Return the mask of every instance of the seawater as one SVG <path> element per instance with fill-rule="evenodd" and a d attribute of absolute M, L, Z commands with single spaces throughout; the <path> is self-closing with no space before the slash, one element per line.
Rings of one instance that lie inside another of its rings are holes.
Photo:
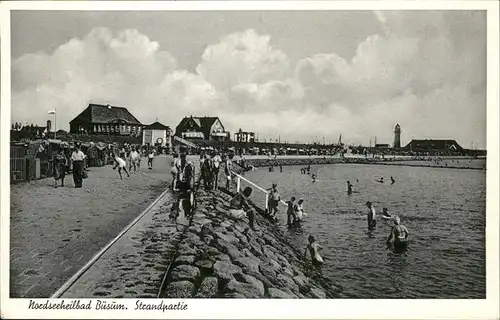
<path fill-rule="evenodd" d="M 308 215 L 300 229 L 287 229 L 284 225 L 286 221 L 286 206 L 280 206 L 280 222 L 291 244 L 298 249 L 305 250 L 308 235 L 313 234 L 323 249 L 321 253 L 324 259 L 323 274 L 342 286 L 345 297 L 367 299 L 382 298 L 486 298 L 485 249 L 486 170 L 477 170 L 392 166 L 349 164 L 332 165 L 313 165 L 311 171 L 317 174 L 315 184 L 309 175 L 300 173 L 300 166 L 284 166 L 282 171 L 269 172 L 265 167 L 245 174 L 246 178 L 266 188 L 277 182 L 283 200 L 287 201 L 292 196 L 305 199 L 304 210 Z M 409 245 L 405 252 L 398 253 L 385 243 L 391 228 L 378 219 L 376 231 L 367 232 L 366 211 L 365 201 L 372 201 L 378 213 L 386 206 L 390 214 L 398 214 L 411 235 Z M 264 206 L 264 194 L 255 190 L 252 198 L 257 205 Z M 347 180 L 351 181 L 357 193 L 347 196 Z M 387 181 L 382 184 L 375 181 L 382 177 Z M 389 180 L 392 175 L 396 181 L 392 186 Z"/>

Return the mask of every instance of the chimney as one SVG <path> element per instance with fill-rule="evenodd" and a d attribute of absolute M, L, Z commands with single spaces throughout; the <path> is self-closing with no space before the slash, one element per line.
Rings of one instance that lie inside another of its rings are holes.
<path fill-rule="evenodd" d="M 46 129 L 47 127 L 47 132 L 51 132 L 51 120 L 47 120 Z"/>

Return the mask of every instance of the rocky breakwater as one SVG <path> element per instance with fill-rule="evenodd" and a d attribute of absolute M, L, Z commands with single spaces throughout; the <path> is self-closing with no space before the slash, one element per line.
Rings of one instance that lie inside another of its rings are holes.
<path fill-rule="evenodd" d="M 255 230 L 249 229 L 247 217 L 240 220 L 232 217 L 229 210 L 229 203 L 231 196 L 220 191 L 198 191 L 196 211 L 178 249 L 178 253 L 169 270 L 160 296 L 166 298 L 332 298 L 341 297 L 340 288 L 334 285 L 316 270 L 311 269 L 308 262 L 304 261 L 300 253 L 288 244 L 283 233 L 274 225 L 258 214 L 255 221 Z"/>

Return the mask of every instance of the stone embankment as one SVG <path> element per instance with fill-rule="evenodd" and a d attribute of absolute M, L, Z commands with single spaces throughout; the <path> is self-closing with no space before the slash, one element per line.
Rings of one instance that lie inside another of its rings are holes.
<path fill-rule="evenodd" d="M 283 233 L 262 215 L 262 211 L 258 207 L 255 223 L 255 230 L 248 229 L 248 218 L 236 219 L 230 215 L 230 204 L 231 196 L 221 191 L 208 191 L 198 190 L 197 195 L 197 207 L 178 249 L 178 253 L 169 268 L 160 297 L 169 298 L 334 298 L 341 297 L 340 288 L 324 277 L 303 258 L 302 253 L 291 247 L 287 242 Z"/>

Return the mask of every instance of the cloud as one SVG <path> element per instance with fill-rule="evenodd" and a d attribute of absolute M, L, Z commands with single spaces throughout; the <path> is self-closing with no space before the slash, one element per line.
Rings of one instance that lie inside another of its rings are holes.
<path fill-rule="evenodd" d="M 259 84 L 273 80 L 277 80 L 284 79 L 289 72 L 289 61 L 286 55 L 279 50 L 273 48 L 270 44 L 270 36 L 266 35 L 258 35 L 254 30 L 250 29 L 246 31 L 234 33 L 221 38 L 220 42 L 216 44 L 208 46 L 203 53 L 201 63 L 197 66 L 196 71 L 208 81 L 219 88 L 224 89 L 243 83 L 255 83 Z"/>
<path fill-rule="evenodd" d="M 106 103 L 128 107 L 144 124 L 158 119 L 174 128 L 182 117 L 192 115 L 219 116 L 227 129 L 233 132 L 239 129 L 256 132 L 262 137 L 292 141 L 310 141 L 325 136 L 328 141 L 336 141 L 342 132 L 344 141 L 365 144 L 376 136 L 379 142 L 392 143 L 394 124 L 401 123 L 404 143 L 413 138 L 455 138 L 467 148 L 472 140 L 484 148 L 486 143 L 486 30 L 484 13 L 465 11 L 454 12 L 442 11 L 425 12 L 378 11 L 373 14 L 381 26 L 373 34 L 359 43 L 353 57 L 344 58 L 334 52 L 321 52 L 292 62 L 287 54 L 274 46 L 272 35 L 258 33 L 251 29 L 227 34 L 205 48 L 194 73 L 184 70 L 169 52 L 137 30 L 124 30 L 116 33 L 98 27 L 81 39 L 72 39 L 51 53 L 30 53 L 13 61 L 12 121 L 46 122 L 48 110 L 58 108 L 58 124 L 67 130 L 68 124 L 89 102 Z"/>
<path fill-rule="evenodd" d="M 407 12 L 393 11 L 374 13 L 383 26 L 384 33 L 372 35 L 359 44 L 355 56 L 347 61 L 334 53 L 320 54 L 304 59 L 297 64 L 296 75 L 304 89 L 306 99 L 320 113 L 328 110 L 329 103 L 340 105 L 360 118 L 368 120 L 365 126 L 356 126 L 358 132 L 347 131 L 353 137 L 362 129 L 368 137 L 377 133 L 390 143 L 392 131 L 380 128 L 389 128 L 397 122 L 401 124 L 408 137 L 419 138 L 455 138 L 468 145 L 472 138 L 485 146 L 486 130 L 485 82 L 486 78 L 485 59 L 485 17 L 483 12 L 461 12 L 457 14 L 446 12 Z M 458 122 L 468 128 L 456 129 Z M 355 125 L 356 119 L 344 119 Z"/>

